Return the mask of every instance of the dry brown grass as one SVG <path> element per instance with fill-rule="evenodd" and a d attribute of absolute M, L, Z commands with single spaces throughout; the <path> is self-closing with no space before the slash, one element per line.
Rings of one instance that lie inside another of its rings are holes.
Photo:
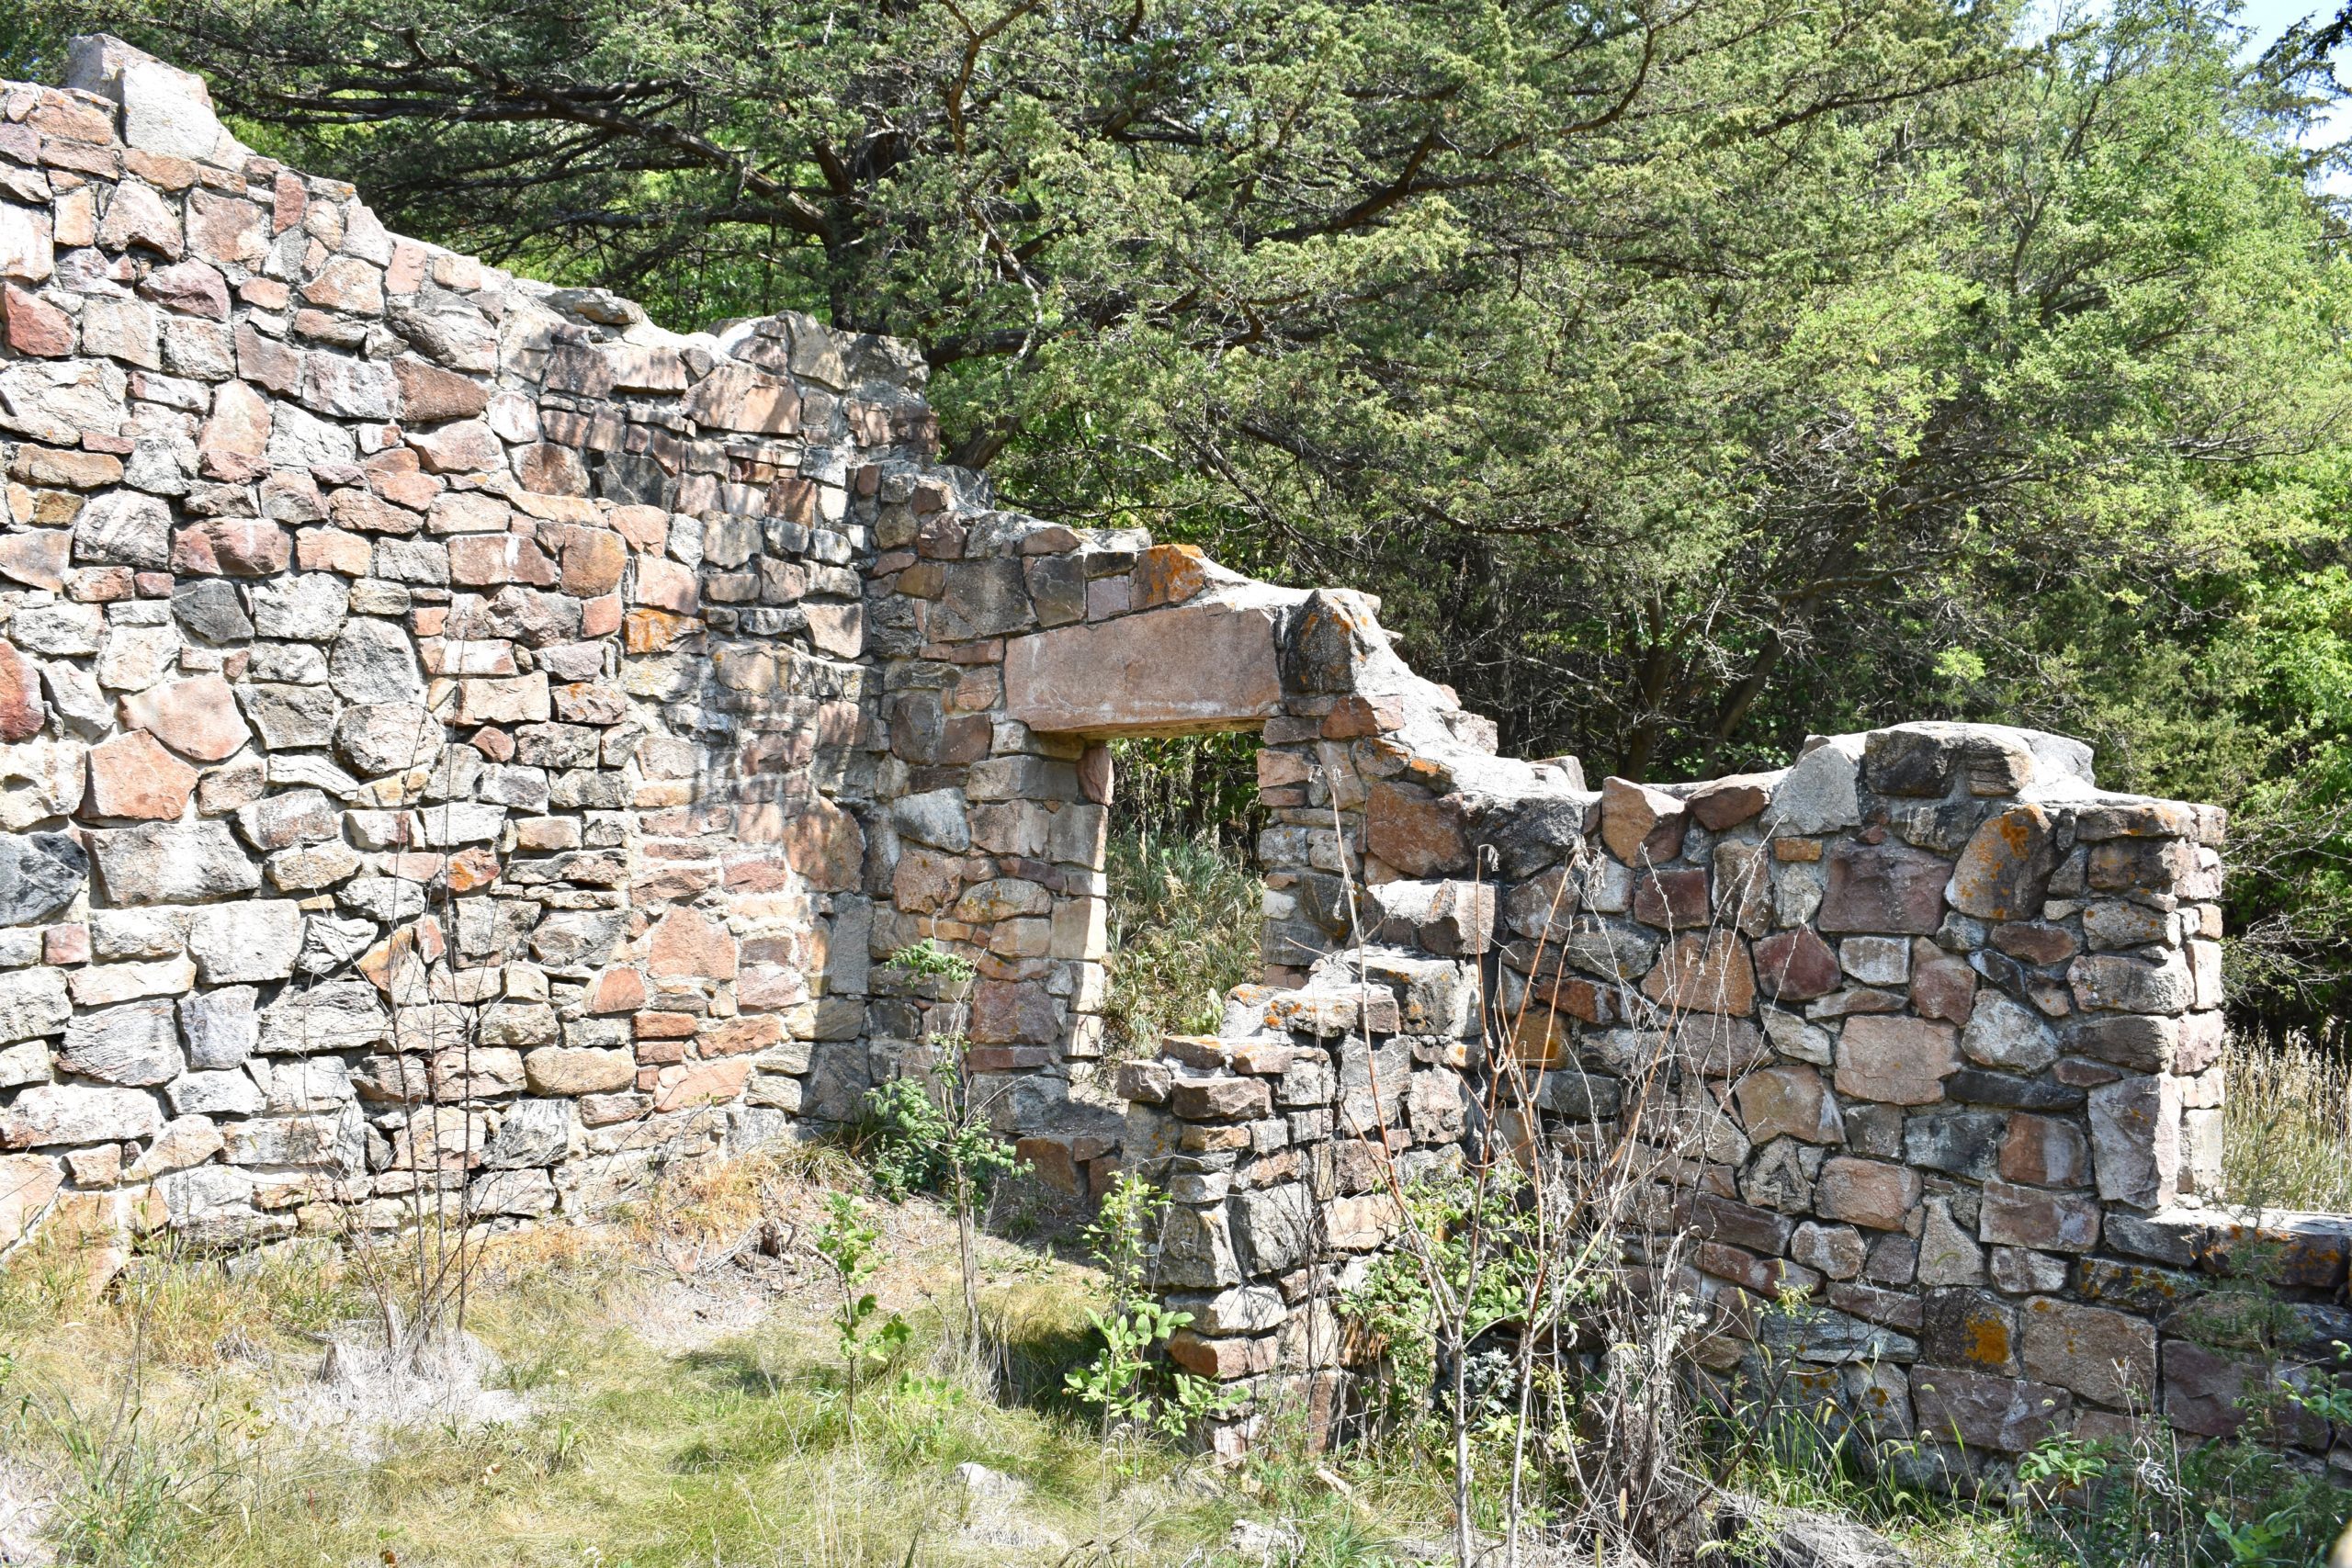
<path fill-rule="evenodd" d="M 2225 1055 L 2224 1192 L 2232 1201 L 2261 1207 L 2330 1212 L 2352 1212 L 2352 1062 L 2320 1050 L 2306 1038 L 2290 1039 L 2281 1049 L 2233 1037 Z"/>
<path fill-rule="evenodd" d="M 1108 1456 L 1093 1422 L 1057 1398 L 1068 1359 L 1086 1353 L 1084 1307 L 1100 1293 L 1091 1270 L 989 1237 L 982 1245 L 985 1314 L 1005 1342 L 1014 1397 L 944 1340 L 940 1315 L 956 1295 L 954 1219 L 927 1200 L 869 1208 L 892 1257 L 872 1287 L 917 1330 L 908 1351 L 860 1397 L 855 1432 L 843 1420 L 829 1278 L 803 1243 L 773 1254 L 735 1251 L 745 1234 L 816 1216 L 829 1189 L 867 1185 L 840 1150 L 821 1147 L 673 1170 L 656 1195 L 608 1225 L 551 1226 L 492 1239 L 475 1275 L 467 1327 L 494 1353 L 481 1411 L 454 1418 L 401 1419 L 367 1436 L 303 1420 L 320 1402 L 324 1338 L 372 1312 L 359 1272 L 324 1245 L 243 1260 L 155 1258 L 103 1288 L 73 1247 L 36 1245 L 0 1268 L 0 1523 L 17 1501 L 31 1500 L 63 1562 L 124 1568 L 296 1568 L 396 1562 L 410 1568 L 576 1568 L 580 1565 L 899 1568 L 910 1559 L 953 1568 L 1016 1560 L 969 1531 L 955 1466 L 975 1461 L 1026 1483 L 1023 1518 L 1104 1566 L 1226 1562 L 1216 1551 L 1241 1499 L 1224 1488 L 1194 1486 L 1187 1456 L 1152 1448 Z"/>

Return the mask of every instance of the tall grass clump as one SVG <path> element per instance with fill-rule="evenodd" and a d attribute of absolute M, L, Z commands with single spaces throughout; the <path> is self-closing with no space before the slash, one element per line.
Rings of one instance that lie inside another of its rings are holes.
<path fill-rule="evenodd" d="M 1224 998 L 1232 987 L 1261 978 L 1261 884 L 1250 864 L 1213 836 L 1175 837 L 1125 830 L 1111 838 L 1107 865 L 1110 905 L 1110 991 L 1105 1014 L 1108 1054 L 1120 1058 L 1153 1054 L 1162 1034 L 1213 1032 L 1221 1021 Z"/>
<path fill-rule="evenodd" d="M 2233 1035 L 2226 1051 L 2223 1150 L 2224 1195 L 2233 1202 L 2268 1208 L 2331 1212 L 2352 1211 L 2352 1060 L 2321 1048 L 2307 1036 L 2290 1036 L 2277 1046 L 2260 1039 Z"/>

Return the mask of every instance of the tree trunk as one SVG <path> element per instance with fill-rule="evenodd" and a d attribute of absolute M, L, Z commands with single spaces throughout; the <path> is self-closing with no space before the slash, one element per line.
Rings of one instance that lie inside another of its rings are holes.
<path fill-rule="evenodd" d="M 960 1262 L 968 1348 L 975 1359 L 979 1355 L 981 1343 L 981 1324 L 978 1302 L 978 1276 L 976 1252 L 975 1224 L 970 1182 L 960 1168 L 956 1173 L 956 1203 Z"/>

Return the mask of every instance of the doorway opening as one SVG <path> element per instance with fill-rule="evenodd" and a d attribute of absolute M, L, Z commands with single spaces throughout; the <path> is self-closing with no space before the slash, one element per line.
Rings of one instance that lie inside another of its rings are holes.
<path fill-rule="evenodd" d="M 1112 1061 L 1154 1057 L 1165 1034 L 1215 1033 L 1222 1022 L 1227 991 L 1264 976 L 1261 933 L 1271 896 L 1260 859 L 1260 837 L 1272 819 L 1258 789 L 1259 736 L 1255 728 L 1200 735 L 1121 738 L 1111 742 L 1114 781 L 1105 872 L 1109 902 L 1103 1053 Z"/>

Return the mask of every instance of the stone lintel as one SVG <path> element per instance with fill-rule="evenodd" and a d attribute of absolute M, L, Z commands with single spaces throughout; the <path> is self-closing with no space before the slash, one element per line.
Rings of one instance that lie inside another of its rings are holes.
<path fill-rule="evenodd" d="M 1039 732 L 1146 736 L 1209 733 L 1254 728 L 1281 710 L 1283 697 L 1277 655 L 1279 606 L 1212 598 L 1104 621 L 1062 626 L 1008 641 L 1004 674 L 1007 716 Z"/>

